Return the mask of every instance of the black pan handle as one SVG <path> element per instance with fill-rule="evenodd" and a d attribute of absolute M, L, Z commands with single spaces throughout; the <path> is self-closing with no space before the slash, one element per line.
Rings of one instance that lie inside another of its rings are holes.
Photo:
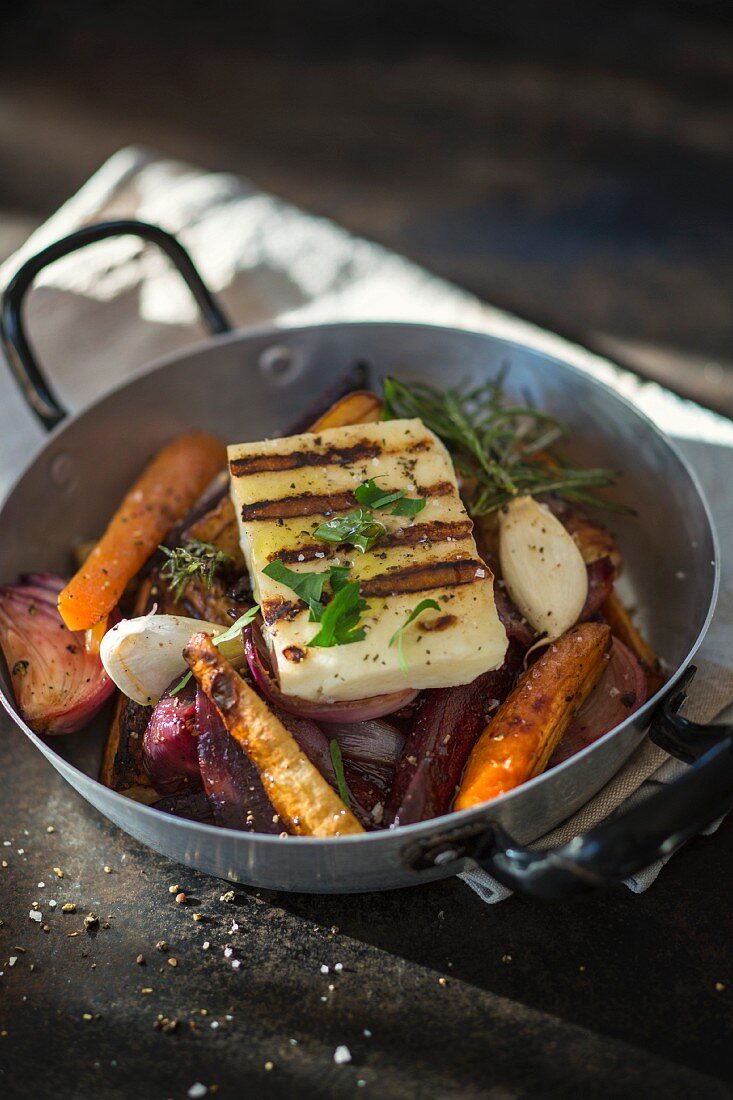
<path fill-rule="evenodd" d="M 512 890 L 540 899 L 563 899 L 595 887 L 615 884 L 671 853 L 733 807 L 733 726 L 719 725 L 701 726 L 677 714 L 696 669 L 691 666 L 655 710 L 649 731 L 652 741 L 685 763 L 695 762 L 682 777 L 661 789 L 640 804 L 616 814 L 587 833 L 551 850 L 534 850 L 518 844 L 497 824 L 485 821 L 430 837 L 404 849 L 403 861 L 417 871 L 467 857 Z"/>
<path fill-rule="evenodd" d="M 134 235 L 158 246 L 172 261 L 196 300 L 205 323 L 214 335 L 231 331 L 231 324 L 202 279 L 188 253 L 175 237 L 158 226 L 131 219 L 102 222 L 81 228 L 44 249 L 26 261 L 16 273 L 3 293 L 0 314 L 0 337 L 13 373 L 29 405 L 47 429 L 53 429 L 66 415 L 66 411 L 54 393 L 37 361 L 27 338 L 22 312 L 25 295 L 40 272 L 55 261 L 88 245 L 111 237 Z"/>

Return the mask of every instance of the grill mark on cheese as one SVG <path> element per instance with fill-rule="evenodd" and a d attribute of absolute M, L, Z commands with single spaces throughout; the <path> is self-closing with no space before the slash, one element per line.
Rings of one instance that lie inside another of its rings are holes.
<path fill-rule="evenodd" d="M 293 601 L 287 600 L 280 596 L 276 596 L 262 601 L 261 608 L 264 622 L 269 626 L 281 620 L 291 621 L 307 609 L 307 605 L 303 600 Z"/>
<path fill-rule="evenodd" d="M 484 563 L 475 559 L 460 559 L 452 561 L 442 561 L 408 566 L 375 576 L 361 583 L 361 593 L 363 597 L 389 597 L 441 588 L 449 588 L 473 583 L 479 579 L 483 579 L 479 572 L 483 570 L 483 577 L 490 576 L 490 571 Z"/>
<path fill-rule="evenodd" d="M 241 511 L 242 520 L 246 522 L 265 520 L 290 519 L 313 515 L 322 515 L 329 517 L 335 513 L 346 512 L 359 505 L 352 491 L 344 490 L 325 494 L 316 494 L 308 492 L 279 498 L 254 501 L 243 505 Z M 447 496 L 455 492 L 455 488 L 450 481 L 442 481 L 430 486 L 419 486 L 417 490 L 419 496 L 428 498 Z"/>
<path fill-rule="evenodd" d="M 424 439 L 415 441 L 397 450 L 393 448 L 385 448 L 380 442 L 366 439 L 347 447 L 331 447 L 323 451 L 313 450 L 298 450 L 286 453 L 265 453 L 246 455 L 233 459 L 230 463 L 230 470 L 233 477 L 242 477 L 262 473 L 272 473 L 308 467 L 335 466 L 346 466 L 371 459 L 398 453 L 422 453 L 432 448 L 432 441 Z"/>
<path fill-rule="evenodd" d="M 386 549 L 445 541 L 460 541 L 469 537 L 473 529 L 472 520 L 466 520 L 456 522 L 438 521 L 422 524 L 415 524 L 402 528 L 382 538 L 379 543 L 379 549 Z M 316 542 L 306 544 L 292 549 L 284 548 L 268 555 L 268 561 L 279 560 L 286 564 L 308 562 L 332 557 L 336 551 L 326 543 Z"/>

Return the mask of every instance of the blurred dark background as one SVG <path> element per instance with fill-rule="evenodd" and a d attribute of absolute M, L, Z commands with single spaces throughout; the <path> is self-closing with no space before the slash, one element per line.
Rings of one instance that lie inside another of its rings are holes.
<path fill-rule="evenodd" d="M 578 339 L 710 406 L 733 415 L 731 152 L 733 61 L 729 3 L 480 2 L 464 0 L 233 2 L 43 0 L 3 6 L 0 77 L 0 258 L 5 256 L 119 146 L 139 143 L 203 165 L 245 174 L 259 186 L 401 252 L 486 299 Z"/>

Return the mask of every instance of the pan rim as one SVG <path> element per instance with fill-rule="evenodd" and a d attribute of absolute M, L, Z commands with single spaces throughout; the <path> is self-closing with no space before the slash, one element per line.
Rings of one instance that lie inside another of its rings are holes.
<path fill-rule="evenodd" d="M 14 480 L 0 503 L 0 525 L 6 506 L 30 469 L 66 431 L 108 401 L 145 378 L 189 357 L 223 345 L 267 338 L 295 340 L 299 334 L 347 329 L 356 332 L 372 329 L 417 330 L 498 342 L 504 347 L 542 356 L 553 369 L 558 368 L 601 388 L 608 398 L 621 404 L 643 423 L 670 453 L 691 483 L 703 511 L 712 548 L 712 585 L 704 621 L 688 652 L 668 680 L 641 708 L 596 741 L 560 764 L 489 803 L 392 829 L 334 838 L 271 835 L 228 829 L 166 814 L 173 827 L 193 834 L 216 837 L 224 834 L 240 843 L 277 844 L 297 842 L 299 847 L 327 849 L 345 844 L 375 844 L 388 838 L 411 841 L 423 833 L 461 827 L 483 818 L 489 824 L 492 807 L 503 807 L 530 789 L 537 790 L 634 725 L 645 731 L 660 697 L 675 686 L 698 651 L 709 629 L 717 603 L 720 585 L 720 544 L 710 505 L 697 475 L 675 442 L 626 396 L 617 392 L 606 382 L 569 361 L 532 345 L 480 330 L 416 322 L 384 321 L 345 321 L 291 326 L 264 325 L 241 328 L 199 341 L 190 347 L 158 357 L 65 419 L 48 434 L 40 447 Z M 14 722 L 47 758 L 56 757 L 69 769 L 99 790 L 117 806 L 129 808 L 132 800 L 106 786 L 68 761 L 26 724 L 0 684 L 0 702 Z M 142 803 L 134 802 L 144 821 L 159 822 L 160 811 Z M 622 370 L 607 357 L 587 352 L 600 363 Z"/>

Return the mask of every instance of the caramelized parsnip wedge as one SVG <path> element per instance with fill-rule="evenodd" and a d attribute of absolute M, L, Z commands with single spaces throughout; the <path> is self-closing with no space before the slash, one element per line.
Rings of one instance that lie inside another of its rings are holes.
<path fill-rule="evenodd" d="M 184 650 L 184 657 L 202 689 L 218 710 L 229 733 L 241 746 L 256 766 L 268 797 L 285 825 L 295 834 L 322 837 L 334 837 L 363 833 L 363 827 L 301 750 L 293 737 L 262 700 L 221 656 L 207 634 L 201 632 L 193 636 Z"/>
<path fill-rule="evenodd" d="M 454 806 L 455 810 L 467 809 L 496 798 L 542 772 L 573 717 L 597 683 L 605 667 L 612 633 L 606 624 L 584 623 L 573 628 L 552 644 L 526 673 L 486 727 L 471 753 Z"/>

